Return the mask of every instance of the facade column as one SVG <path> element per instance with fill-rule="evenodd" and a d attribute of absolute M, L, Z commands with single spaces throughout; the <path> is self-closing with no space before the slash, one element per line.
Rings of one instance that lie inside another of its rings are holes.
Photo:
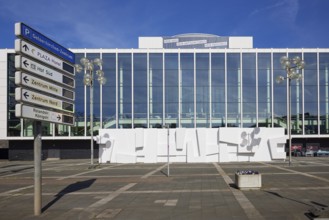
<path fill-rule="evenodd" d="M 123 100 L 124 102 L 123 97 L 123 71 L 122 67 L 120 67 L 119 74 L 119 86 L 120 90 L 119 95 L 120 93 L 119 100 L 119 120 L 117 121 L 121 122 L 118 124 L 120 124 L 120 128 L 124 127 L 123 126 L 122 124 L 123 116 Z"/>
<path fill-rule="evenodd" d="M 181 128 L 181 119 L 182 105 L 181 107 L 182 103 L 182 85 L 181 80 L 182 76 L 181 63 L 180 55 L 181 55 L 179 51 L 178 56 L 178 127 Z"/>
<path fill-rule="evenodd" d="M 162 96 L 163 110 L 162 108 L 163 113 L 162 118 L 162 125 L 165 125 L 166 123 L 166 97 L 165 93 L 166 89 L 164 88 L 166 88 L 165 77 L 165 55 L 163 51 L 162 56 L 162 87 L 163 85 L 162 92 L 163 92 Z"/>
<path fill-rule="evenodd" d="M 209 76 L 208 74 L 208 83 L 209 89 L 208 87 L 209 95 L 209 113 L 208 111 L 209 116 L 207 118 L 209 121 L 209 128 L 212 128 L 212 75 L 211 56 L 212 55 L 210 51 L 209 56 L 209 65 L 208 70 L 209 68 L 208 72 Z"/>
<path fill-rule="evenodd" d="M 238 87 L 237 85 L 238 89 L 238 115 L 236 123 L 237 123 L 238 127 L 243 127 L 243 118 L 242 114 L 243 110 L 242 104 L 243 106 L 242 99 L 242 74 L 241 65 L 240 63 L 240 68 L 238 70 Z M 240 117 L 240 121 L 239 119 Z"/>
<path fill-rule="evenodd" d="M 149 87 L 148 92 L 149 101 L 148 108 L 148 116 L 147 114 L 148 120 L 148 129 L 150 126 L 150 116 L 154 117 L 153 116 L 153 78 L 152 80 L 153 76 L 153 72 L 152 67 L 149 69 L 149 73 L 148 80 L 149 81 L 148 86 Z"/>
<path fill-rule="evenodd" d="M 100 102 L 100 118 L 99 125 L 100 123 L 99 128 L 102 129 L 103 127 L 103 86 L 100 82 L 99 86 L 100 84 L 100 98 L 99 96 Z M 104 58 L 102 56 L 102 51 L 100 54 L 100 59 Z M 101 65 L 101 69 L 102 71 L 102 67 Z"/>
<path fill-rule="evenodd" d="M 196 95 L 197 91 L 196 86 L 196 54 L 194 50 L 193 57 L 193 62 L 194 60 L 193 69 L 194 69 L 193 72 L 193 79 L 194 83 L 193 88 L 194 100 L 193 98 L 194 106 L 193 104 L 194 112 L 194 128 L 198 127 L 197 126 L 197 112 Z"/>
<path fill-rule="evenodd" d="M 267 85 L 266 83 L 267 90 L 267 94 L 266 98 L 267 106 L 265 111 L 266 123 L 267 125 L 265 126 L 269 127 L 268 124 L 268 120 L 271 114 L 271 73 L 269 68 L 267 68 Z M 272 119 L 271 121 L 273 121 Z M 270 127 L 272 127 L 271 125 Z"/>
<path fill-rule="evenodd" d="M 152 93 L 153 95 L 152 86 L 152 67 L 150 67 L 149 58 L 149 53 L 147 53 L 147 128 L 150 128 L 150 115 L 153 115 L 153 102 Z"/>
<path fill-rule="evenodd" d="M 134 128 L 134 54 L 132 51 L 131 56 L 131 128 Z"/>
<path fill-rule="evenodd" d="M 228 110 L 228 101 L 227 90 L 228 92 L 227 85 L 227 51 L 225 51 L 225 127 L 227 127 L 228 119 L 227 108 Z"/>

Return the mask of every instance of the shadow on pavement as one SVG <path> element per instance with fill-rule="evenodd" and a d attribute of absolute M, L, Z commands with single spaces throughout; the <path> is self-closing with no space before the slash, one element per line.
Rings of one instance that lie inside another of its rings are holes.
<path fill-rule="evenodd" d="M 264 190 L 264 192 L 271 194 L 280 198 L 285 199 L 298 203 L 308 206 L 313 207 L 312 205 L 302 202 L 297 200 L 282 196 L 279 194 L 278 193 Z"/>
<path fill-rule="evenodd" d="M 84 181 L 79 181 L 75 183 L 69 185 L 62 190 L 58 193 L 56 194 L 54 199 L 47 204 L 47 205 L 42 208 L 42 212 L 46 211 L 49 208 L 53 205 L 65 195 L 70 193 L 74 192 L 88 188 L 94 183 L 96 179 L 92 179 Z"/>
<path fill-rule="evenodd" d="M 286 197 L 283 196 L 275 192 L 267 191 L 263 191 L 270 194 L 271 194 L 280 198 L 285 199 L 298 203 L 311 207 L 304 215 L 310 219 L 321 218 L 325 219 L 329 219 L 329 210 L 327 205 L 323 204 L 313 201 L 311 201 L 311 203 L 321 207 L 317 207 L 313 205 L 309 204 L 293 199 Z"/>

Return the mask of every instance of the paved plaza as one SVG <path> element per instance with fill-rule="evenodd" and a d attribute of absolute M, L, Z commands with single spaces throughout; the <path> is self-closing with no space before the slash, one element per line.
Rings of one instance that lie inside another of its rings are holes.
<path fill-rule="evenodd" d="M 167 164 L 162 163 L 154 164 L 103 164 L 90 168 L 90 160 L 51 160 L 42 162 L 42 214 L 34 217 L 34 199 L 33 178 L 34 172 L 33 161 L 0 161 L 0 219 L 48 219 L 71 219 L 102 219 L 127 220 L 186 219 L 190 220 L 199 219 L 314 219 L 329 219 L 328 211 L 329 201 L 329 157 L 298 157 L 293 159 L 291 167 L 287 161 L 265 162 L 205 163 L 188 164 L 184 163 L 172 163 L 169 167 L 169 177 Z M 258 190 L 238 190 L 234 183 L 236 170 L 254 170 L 262 173 L 262 188 Z M 316 212 L 317 216 L 311 215 Z"/>

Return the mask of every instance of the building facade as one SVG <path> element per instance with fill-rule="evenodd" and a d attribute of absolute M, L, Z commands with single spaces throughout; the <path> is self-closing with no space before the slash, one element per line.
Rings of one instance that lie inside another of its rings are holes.
<path fill-rule="evenodd" d="M 71 49 L 75 53 L 77 64 L 82 57 L 103 59 L 103 70 L 108 81 L 102 86 L 94 81 L 94 122 L 93 129 L 95 134 L 101 129 L 144 128 L 161 128 L 166 124 L 173 128 L 208 128 L 231 127 L 243 128 L 264 127 L 270 128 L 281 127 L 287 129 L 287 119 L 288 81 L 278 85 L 275 80 L 278 75 L 287 75 L 280 63 L 280 57 L 285 56 L 291 57 L 299 56 L 306 62 L 301 81 L 292 81 L 291 88 L 291 124 L 293 143 L 298 144 L 305 148 L 309 145 L 316 145 L 323 148 L 329 147 L 329 120 L 329 48 L 287 49 L 260 49 L 252 48 L 252 42 L 247 38 L 245 48 L 237 48 L 239 39 L 232 39 L 230 48 L 230 41 L 228 36 L 212 43 L 218 46 L 226 45 L 226 48 L 204 48 L 204 41 L 199 39 L 191 41 L 195 48 L 163 48 L 164 42 L 171 43 L 178 42 L 177 38 L 148 39 L 153 48 L 147 48 L 147 38 L 140 39 L 140 48 L 134 49 Z M 15 149 L 22 140 L 33 140 L 32 121 L 15 117 L 15 79 L 14 50 L 0 50 L 1 78 L 0 123 L 2 148 L 9 148 L 9 158 L 11 149 Z M 89 111 L 89 88 L 83 85 L 83 74 L 76 73 L 76 81 L 75 126 L 57 125 L 43 121 L 43 139 L 52 143 L 55 151 L 61 148 L 59 155 L 64 155 L 65 141 L 68 140 L 85 143 L 87 152 L 88 140 L 90 136 Z M 203 44 L 203 48 L 197 48 L 198 42 Z M 182 43 L 178 45 L 188 45 L 188 43 Z"/>

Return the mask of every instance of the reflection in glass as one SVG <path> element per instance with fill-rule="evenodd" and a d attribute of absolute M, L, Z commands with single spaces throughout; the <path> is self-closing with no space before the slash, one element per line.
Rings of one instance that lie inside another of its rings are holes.
<path fill-rule="evenodd" d="M 103 105 L 102 103 L 103 111 L 103 128 L 116 128 L 116 54 L 114 53 L 103 53 L 102 56 L 103 64 L 102 69 L 107 79 L 107 81 L 105 85 L 103 85 L 102 89 L 103 99 L 102 97 Z"/>
<path fill-rule="evenodd" d="M 319 67 L 320 97 L 320 133 L 323 134 L 329 134 L 329 53 L 319 53 L 319 61 L 320 65 Z"/>
<path fill-rule="evenodd" d="M 241 74 L 240 57 L 240 53 L 228 53 L 227 56 L 227 113 L 227 126 L 230 127 L 240 127 L 241 125 Z"/>
<path fill-rule="evenodd" d="M 192 53 L 182 53 L 181 55 L 180 53 L 181 71 L 181 122 L 181 126 L 189 128 L 194 127 L 194 72 L 194 54 Z"/>
<path fill-rule="evenodd" d="M 210 120 L 209 107 L 210 103 L 209 94 L 209 55 L 208 53 L 197 53 L 196 56 L 196 121 L 197 127 L 209 127 L 210 123 L 209 118 Z"/>
<path fill-rule="evenodd" d="M 161 53 L 150 53 L 149 56 L 149 107 L 150 127 L 153 128 L 161 128 L 163 124 L 163 88 L 163 54 Z"/>
<path fill-rule="evenodd" d="M 315 52 L 296 53 L 258 52 L 244 52 L 236 51 L 222 52 L 216 50 L 215 52 L 205 52 L 201 51 L 193 52 L 186 51 L 179 53 L 171 52 L 133 53 L 86 53 L 88 59 L 102 57 L 104 74 L 109 81 L 101 88 L 99 84 L 95 84 L 94 112 L 95 126 L 106 128 L 129 128 L 138 127 L 161 128 L 163 124 L 169 124 L 173 128 L 178 126 L 187 128 L 200 127 L 280 127 L 287 128 L 287 93 L 288 87 L 287 80 L 280 84 L 272 82 L 279 75 L 286 75 L 285 70 L 281 68 L 280 60 L 282 56 L 292 57 L 298 55 L 308 63 L 303 71 L 303 81 L 298 82 L 292 81 L 292 133 L 296 135 L 304 134 L 309 135 L 329 134 L 329 53 Z M 84 100 L 89 100 L 89 91 L 83 84 L 83 74 L 76 74 L 75 81 L 75 124 L 71 127 L 64 125 L 55 125 L 51 123 L 43 123 L 43 132 L 45 136 L 88 136 L 89 106 Z M 14 55 L 8 55 L 8 136 L 21 136 L 20 129 L 21 120 L 23 126 L 23 136 L 32 136 L 32 124 L 30 120 L 22 120 L 15 117 L 14 107 L 16 103 L 14 95 L 15 86 L 14 77 Z M 77 53 L 76 58 L 77 62 L 85 54 Z"/>
<path fill-rule="evenodd" d="M 302 86 L 301 80 L 292 80 L 291 83 L 291 133 L 294 134 L 302 134 L 303 130 L 302 111 L 302 93 L 301 84 Z M 289 53 L 288 56 L 292 58 L 297 56 L 302 57 L 302 53 Z"/>
<path fill-rule="evenodd" d="M 178 122 L 178 84 L 179 80 L 178 71 L 178 54 L 176 53 L 166 53 L 165 56 L 165 124 L 170 124 L 170 127 L 173 128 L 178 127 L 179 123 Z"/>
<path fill-rule="evenodd" d="M 243 113 L 243 122 L 242 126 L 245 127 L 256 127 L 256 117 L 257 119 L 256 112 L 256 54 L 254 53 L 243 53 L 242 56 L 242 83 L 243 89 L 242 87 L 243 101 L 242 105 Z"/>
<path fill-rule="evenodd" d="M 318 134 L 318 93 L 317 83 L 318 79 L 317 72 L 317 54 L 315 53 L 305 53 L 303 58 L 306 62 L 307 60 L 307 65 L 305 67 L 303 75 L 304 81 L 304 133 L 307 134 Z"/>
<path fill-rule="evenodd" d="M 118 108 L 118 127 L 121 128 L 132 128 L 132 54 L 130 53 L 119 53 L 118 56 L 118 101 L 119 99 Z"/>
<path fill-rule="evenodd" d="M 211 109 L 212 127 L 225 127 L 226 123 L 225 112 L 225 77 L 225 54 L 223 53 L 212 53 L 211 56 L 211 106 L 212 104 Z"/>
<path fill-rule="evenodd" d="M 271 94 L 272 96 L 271 89 L 271 83 L 272 85 L 271 76 L 271 54 L 269 53 L 258 53 L 258 126 L 261 127 L 272 127 L 272 122 L 271 105 L 272 101 Z"/>
<path fill-rule="evenodd" d="M 84 96 L 85 92 L 85 87 L 83 83 L 83 78 L 84 72 L 80 73 L 75 75 L 75 114 L 74 112 L 75 118 L 75 125 L 71 127 L 71 136 L 85 136 L 85 132 L 86 130 L 85 125 L 85 121 L 88 119 L 84 116 L 86 115 L 84 107 L 87 103 L 85 101 L 85 97 L 88 101 L 89 97 L 88 98 Z M 75 55 L 75 61 L 76 63 L 80 63 L 80 59 L 85 56 L 83 55 L 85 54 L 78 53 L 76 54 Z M 87 96 L 89 96 L 90 95 L 88 93 Z"/>
<path fill-rule="evenodd" d="M 274 119 L 273 124 L 274 122 L 274 127 L 284 127 L 287 135 L 287 80 L 283 83 L 273 83 L 273 108 L 274 110 L 273 115 Z M 281 57 L 286 55 L 286 53 L 273 53 L 273 72 L 276 74 L 273 74 L 273 78 L 274 78 L 280 75 L 284 76 L 286 75 L 286 71 L 281 67 L 280 59 Z"/>
<path fill-rule="evenodd" d="M 147 81 L 148 83 L 147 77 L 148 79 L 147 73 L 148 75 L 147 68 L 147 54 L 145 53 L 134 53 L 133 56 L 134 63 L 133 63 L 134 85 L 134 92 L 133 90 L 134 96 L 134 105 L 133 103 L 134 111 L 134 128 L 146 128 L 148 127 L 147 122 L 147 99 L 148 95 L 147 90 L 148 90 Z"/>

